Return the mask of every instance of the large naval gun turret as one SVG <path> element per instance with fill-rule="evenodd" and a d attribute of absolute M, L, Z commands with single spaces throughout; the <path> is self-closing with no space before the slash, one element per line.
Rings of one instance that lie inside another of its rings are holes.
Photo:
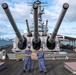
<path fill-rule="evenodd" d="M 3 3 L 2 6 L 10 22 L 13 28 L 18 39 L 18 48 L 21 49 L 25 49 L 26 47 L 27 41 L 26 37 L 22 36 L 21 35 L 19 31 L 13 18 L 10 11 L 8 6 L 7 3 Z"/>
<path fill-rule="evenodd" d="M 67 10 L 69 6 L 67 3 L 64 3 L 63 6 L 63 8 L 59 18 L 56 25 L 54 30 L 52 34 L 52 35 L 47 38 L 47 47 L 50 49 L 54 49 L 56 44 L 55 39 L 59 28 L 64 17 Z"/>
<path fill-rule="evenodd" d="M 29 26 L 28 20 L 26 19 L 27 30 L 25 30 L 23 34 L 24 35 L 21 35 L 12 16 L 11 14 L 8 6 L 7 3 L 3 3 L 2 6 L 2 7 L 4 10 L 13 28 L 16 34 L 16 36 L 13 40 L 13 50 L 12 48 L 13 52 L 22 51 L 26 49 L 27 45 L 30 45 L 32 50 L 39 50 L 40 46 L 43 46 L 44 50 L 46 50 L 55 51 L 53 50 L 58 51 L 60 50 L 58 36 L 57 38 L 57 33 L 62 21 L 69 6 L 67 3 L 65 3 L 63 4 L 63 8 L 60 16 L 54 30 L 52 34 L 48 33 L 48 29 L 47 24 L 48 26 L 48 20 L 46 20 L 46 25 L 44 25 L 44 23 L 42 21 L 42 14 L 44 14 L 44 7 L 42 10 L 41 5 L 42 3 L 38 0 L 37 1 L 33 3 L 31 11 L 31 14 L 33 14 L 33 24 Z M 29 32 L 27 33 L 25 33 L 25 31 Z"/>

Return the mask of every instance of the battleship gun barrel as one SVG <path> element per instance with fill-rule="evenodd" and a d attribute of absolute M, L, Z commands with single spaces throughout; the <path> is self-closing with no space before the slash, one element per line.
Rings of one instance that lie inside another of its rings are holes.
<path fill-rule="evenodd" d="M 33 6 L 34 12 L 34 42 L 39 42 L 38 29 L 38 8 L 36 2 Z"/>
<path fill-rule="evenodd" d="M 47 34 L 47 30 L 48 20 L 46 20 L 46 24 L 44 32 L 43 31 L 43 36 L 46 36 Z"/>
<path fill-rule="evenodd" d="M 37 3 L 35 3 L 33 4 L 34 16 L 34 38 L 32 42 L 33 46 L 34 49 L 38 50 L 40 48 L 41 42 L 41 41 L 39 37 L 38 28 L 38 7 Z"/>
<path fill-rule="evenodd" d="M 27 18 L 26 21 L 27 28 L 28 34 L 28 36 L 32 36 L 32 34 L 29 28 L 28 22 Z"/>
<path fill-rule="evenodd" d="M 19 41 L 18 44 L 18 48 L 20 49 L 24 49 L 26 46 L 26 38 L 21 36 L 21 35 L 14 20 L 10 11 L 7 3 L 3 3 L 2 6 L 2 7 L 4 10 L 12 26 Z M 24 46 L 24 44 L 25 44 L 25 45 Z"/>
<path fill-rule="evenodd" d="M 69 6 L 69 4 L 68 3 L 64 3 L 63 6 L 63 8 L 59 18 L 56 25 L 54 30 L 51 36 L 52 37 L 48 37 L 47 42 L 47 47 L 50 49 L 54 49 L 55 47 L 55 38 L 57 34 L 59 28 L 64 17 L 67 10 Z"/>

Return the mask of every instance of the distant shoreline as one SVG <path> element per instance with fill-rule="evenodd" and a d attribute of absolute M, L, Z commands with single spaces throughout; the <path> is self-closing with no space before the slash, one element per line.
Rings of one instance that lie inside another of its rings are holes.
<path fill-rule="evenodd" d="M 12 52 L 13 44 L 8 44 L 10 45 L 0 46 L 0 51 L 5 50 L 7 53 Z"/>

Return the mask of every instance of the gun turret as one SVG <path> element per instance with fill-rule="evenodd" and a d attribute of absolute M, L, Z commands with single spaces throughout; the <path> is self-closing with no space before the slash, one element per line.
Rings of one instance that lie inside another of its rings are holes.
<path fill-rule="evenodd" d="M 3 3 L 2 6 L 2 7 L 4 10 L 12 26 L 19 41 L 18 44 L 18 48 L 21 49 L 25 49 L 27 44 L 27 39 L 23 36 L 21 36 L 21 35 L 14 20 L 10 11 L 7 3 Z"/>
<path fill-rule="evenodd" d="M 47 38 L 47 43 L 46 44 L 49 50 L 50 49 L 54 49 L 55 47 L 55 38 L 57 34 L 59 28 L 64 17 L 67 10 L 69 6 L 69 4 L 68 3 L 64 3 L 63 6 L 63 8 L 59 18 L 54 30 L 52 34 L 52 35 Z"/>
<path fill-rule="evenodd" d="M 34 37 L 32 41 L 33 48 L 37 50 L 39 49 L 41 45 L 41 41 L 39 37 L 38 28 L 38 7 L 37 3 L 35 3 L 33 4 L 34 16 Z"/>
<path fill-rule="evenodd" d="M 32 34 L 29 28 L 28 22 L 27 18 L 26 20 L 27 29 L 28 33 L 28 37 L 31 37 L 32 35 Z"/>

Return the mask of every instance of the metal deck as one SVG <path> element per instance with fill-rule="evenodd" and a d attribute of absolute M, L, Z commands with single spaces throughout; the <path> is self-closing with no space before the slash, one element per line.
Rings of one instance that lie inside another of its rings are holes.
<path fill-rule="evenodd" d="M 5 63 L 6 62 L 0 62 L 0 71 L 6 68 Z"/>
<path fill-rule="evenodd" d="M 7 66 L 7 68 L 1 71 L 0 70 L 0 75 L 45 75 L 44 73 L 39 73 L 38 66 L 38 65 L 37 61 L 32 61 L 32 71 L 30 74 L 28 71 L 25 73 L 23 73 L 23 61 L 7 60 L 3 61 L 4 60 L 0 60 L 1 61 L 5 62 L 5 63 Z M 45 62 L 48 72 L 46 75 L 74 75 L 76 75 L 67 70 L 64 66 L 64 62 L 72 62 L 70 61 L 75 62 L 76 60 L 46 60 Z"/>

